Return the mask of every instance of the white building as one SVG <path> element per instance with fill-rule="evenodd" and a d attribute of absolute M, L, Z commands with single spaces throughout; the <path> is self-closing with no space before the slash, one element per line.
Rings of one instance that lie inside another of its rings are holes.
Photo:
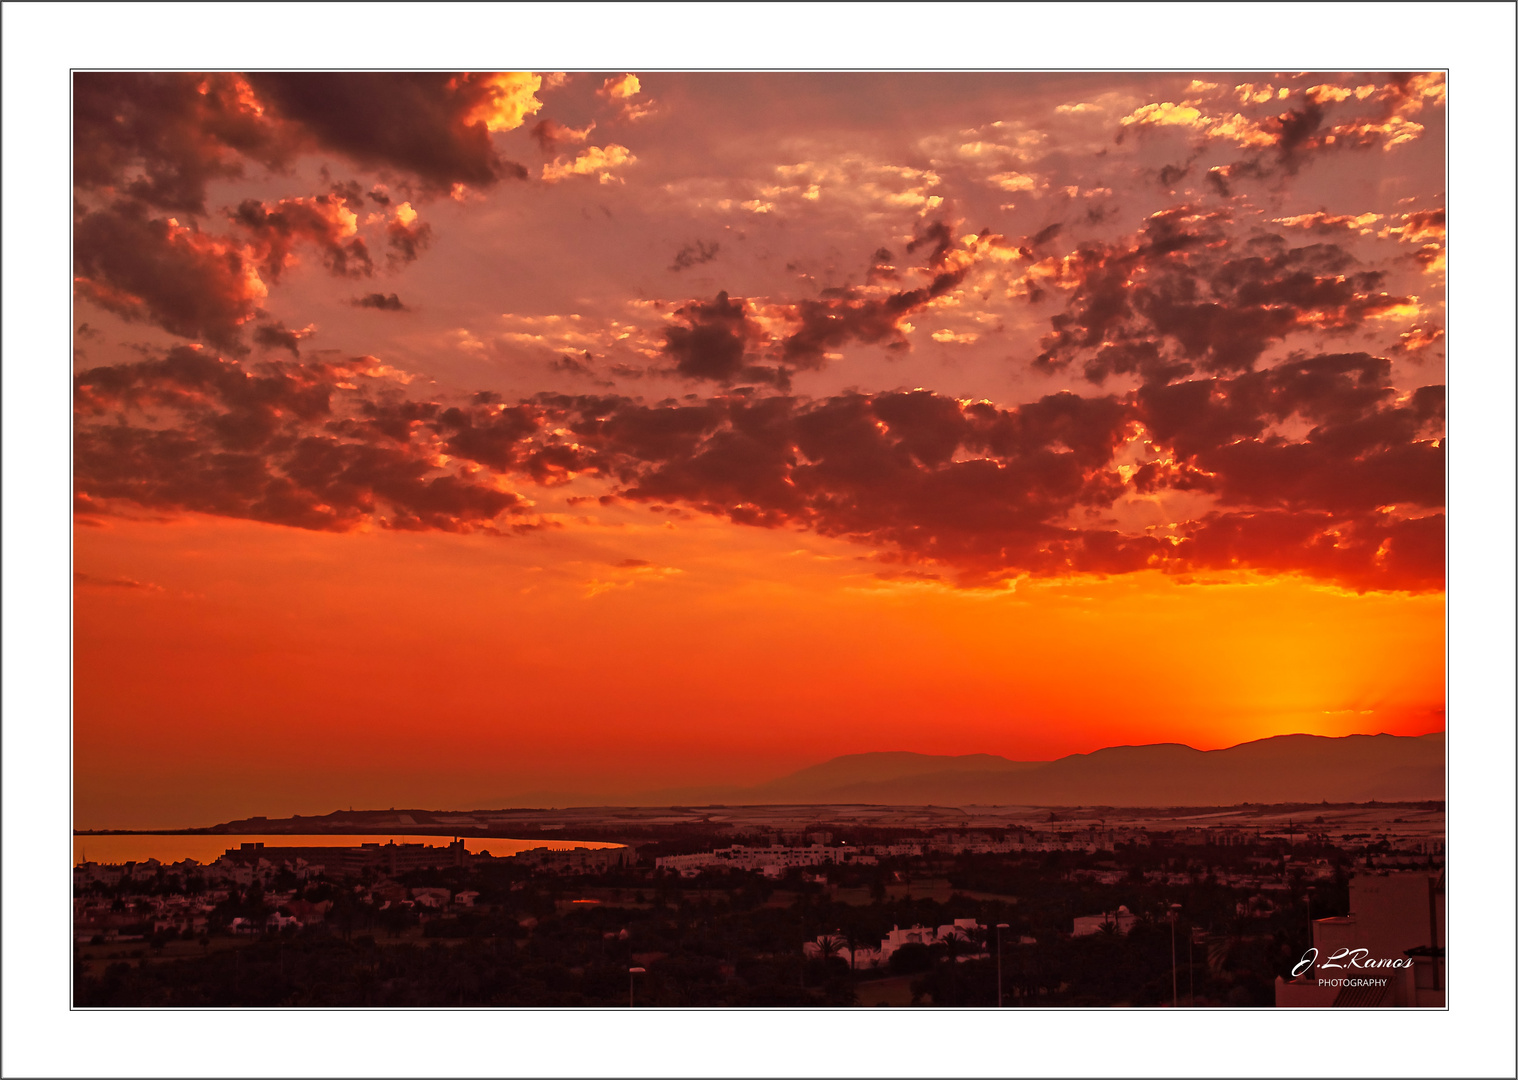
<path fill-rule="evenodd" d="M 902 947 L 908 944 L 931 946 L 944 943 L 952 939 L 978 948 L 986 928 L 970 917 L 937 927 L 912 926 L 904 929 L 894 926 L 890 933 L 882 940 L 876 965 L 888 964 L 892 955 Z"/>
<path fill-rule="evenodd" d="M 825 865 L 875 865 L 879 859 L 863 850 L 844 846 L 829 847 L 819 843 L 804 847 L 773 845 L 762 847 L 738 845 L 712 851 L 685 855 L 660 857 L 656 861 L 656 868 L 678 872 L 683 876 L 694 876 L 707 869 L 762 872 L 768 877 L 782 878 L 788 869 L 815 867 Z"/>

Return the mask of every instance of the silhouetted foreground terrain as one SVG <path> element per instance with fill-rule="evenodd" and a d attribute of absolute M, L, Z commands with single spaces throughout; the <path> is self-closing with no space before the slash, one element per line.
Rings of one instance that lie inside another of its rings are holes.
<path fill-rule="evenodd" d="M 807 857 L 807 865 L 744 870 L 712 850 L 714 839 L 680 832 L 638 848 L 634 862 L 598 869 L 570 852 L 541 852 L 387 875 L 376 870 L 331 874 L 298 860 L 279 863 L 278 848 L 233 851 L 216 865 L 137 866 L 117 876 L 82 866 L 76 889 L 75 1003 L 80 1006 L 628 1006 L 630 996 L 639 1006 L 995 1005 L 997 948 L 1008 1007 L 1059 1005 L 1272 1005 L 1274 978 L 1288 974 L 1307 946 L 1311 918 L 1346 915 L 1351 874 L 1436 871 L 1443 863 L 1441 805 L 1324 808 L 1316 817 L 1258 809 L 1119 827 L 1048 814 L 1039 829 L 889 829 L 859 825 L 769 838 L 800 846 L 728 849 L 769 858 Z"/>

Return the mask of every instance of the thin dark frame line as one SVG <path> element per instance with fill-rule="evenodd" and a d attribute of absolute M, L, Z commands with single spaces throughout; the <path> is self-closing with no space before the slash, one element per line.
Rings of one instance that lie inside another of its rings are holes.
<path fill-rule="evenodd" d="M 1181 74 L 1278 73 L 1288 69 L 1284 66 L 1265 68 L 1238 67 L 1222 68 L 1190 67 L 1160 68 L 889 68 L 734 68 L 700 69 L 639 67 L 637 71 L 676 74 L 971 74 L 1044 74 L 1048 73 L 1093 74 L 1121 73 L 1144 74 Z M 68 300 L 70 359 L 68 380 L 69 444 L 67 453 L 70 481 L 68 521 L 69 605 L 68 617 L 69 849 L 68 877 L 69 895 L 73 895 L 73 844 L 75 820 L 74 715 L 75 681 L 75 525 L 73 503 L 74 456 L 76 431 L 73 404 L 74 375 L 72 349 L 75 333 L 75 298 L 71 274 Z M 1445 614 L 1443 622 L 1445 672 L 1444 687 L 1445 748 L 1444 775 L 1446 935 L 1444 974 L 1446 1002 L 1442 1009 L 1419 1009 L 1423 1012 L 1449 1011 L 1449 876 L 1447 872 L 1454 843 L 1450 799 L 1451 750 L 1450 745 L 1450 626 L 1452 601 L 1448 587 L 1451 562 L 1450 535 L 1453 515 L 1449 497 L 1453 450 L 1449 446 L 1448 415 L 1442 441 L 1445 445 L 1444 484 Z M 214 1007 L 166 1006 L 146 1009 L 127 1007 L 82 1007 L 76 1005 L 75 964 L 69 963 L 69 1012 L 198 1012 L 213 1011 L 262 1012 L 351 1011 L 393 1013 L 397 1012 L 468 1011 L 501 1012 L 543 1011 L 561 1013 L 621 1012 L 614 1007 L 586 1007 L 574 1009 L 532 1006 L 472 1006 L 404 1007 L 362 1006 Z M 392 73 L 456 71 L 460 68 L 342 68 L 256 67 L 222 68 L 208 67 L 98 68 L 70 67 L 69 104 L 70 123 L 69 170 L 71 185 L 74 174 L 74 73 L 141 73 L 174 72 L 241 73 L 251 71 L 358 72 Z M 650 1006 L 651 1010 L 662 1012 L 713 1011 L 726 1013 L 750 1011 L 800 1013 L 830 1012 L 849 1013 L 850 1007 L 807 1006 L 747 1007 L 701 1006 L 682 1007 Z M 1446 268 L 1444 299 L 1445 360 L 1443 365 L 1447 399 L 1452 370 L 1449 347 L 1451 326 L 1450 307 L 1453 294 Z M 1443 142 L 1446 215 L 1451 174 L 1450 149 L 1452 120 L 1447 107 Z M 1111 1006 L 1072 1007 L 1050 1006 L 1036 1012 L 1108 1012 Z M 1448 82 L 1451 67 L 1414 67 L 1376 69 L 1389 72 L 1443 72 Z M 72 958 L 77 946 L 70 907 L 68 927 L 68 952 Z M 69 234 L 70 253 L 74 249 L 73 192 L 70 188 Z M 1246 1006 L 1229 1008 L 1228 1012 L 1274 1011 L 1273 1007 Z M 593 74 L 620 69 L 602 68 L 563 69 L 570 73 Z M 957 1012 L 994 1011 L 990 1007 L 956 1007 Z M 1168 1012 L 1216 1011 L 1190 1006 Z M 1297 72 L 1336 70 L 1318 67 L 1293 68 Z M 1160 1007 L 1141 1007 L 1141 1011 L 1167 1011 Z M 1448 259 L 1449 240 L 1446 234 L 1445 248 Z M 1341 70 L 1357 72 L 1367 69 L 1355 68 Z M 467 71 L 495 69 L 462 68 Z"/>

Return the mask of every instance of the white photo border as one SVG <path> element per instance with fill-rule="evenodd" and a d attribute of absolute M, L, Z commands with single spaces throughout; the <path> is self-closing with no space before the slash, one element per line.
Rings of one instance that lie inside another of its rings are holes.
<path fill-rule="evenodd" d="M 1514 9 L 1508 4 L 8 4 L 4 6 L 4 508 L 3 1075 L 631 1075 L 1513 1075 L 1514 951 L 1513 463 L 1514 459 Z M 1449 675 L 1453 880 L 1449 923 L 1459 981 L 1447 1012 L 1102 1011 L 855 1011 L 719 1010 L 614 1012 L 534 1010 L 70 1011 L 67 878 L 61 870 L 57 823 L 69 821 L 69 113 L 70 68 L 184 68 L 754 69 L 1407 70 L 1449 69 L 1450 558 Z"/>

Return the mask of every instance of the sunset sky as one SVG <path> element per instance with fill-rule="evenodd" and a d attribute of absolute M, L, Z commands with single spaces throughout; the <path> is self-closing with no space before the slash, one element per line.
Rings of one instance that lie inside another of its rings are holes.
<path fill-rule="evenodd" d="M 1206 749 L 1287 732 L 1420 734 L 1444 729 L 1445 81 L 1440 73 L 719 74 L 607 71 L 566 74 L 81 74 L 74 76 L 74 765 L 76 826 L 165 826 L 363 806 L 484 807 L 555 793 L 607 800 L 674 785 L 756 783 L 839 754 L 888 749 L 1046 759 L 1115 744 L 1175 741 Z"/>

